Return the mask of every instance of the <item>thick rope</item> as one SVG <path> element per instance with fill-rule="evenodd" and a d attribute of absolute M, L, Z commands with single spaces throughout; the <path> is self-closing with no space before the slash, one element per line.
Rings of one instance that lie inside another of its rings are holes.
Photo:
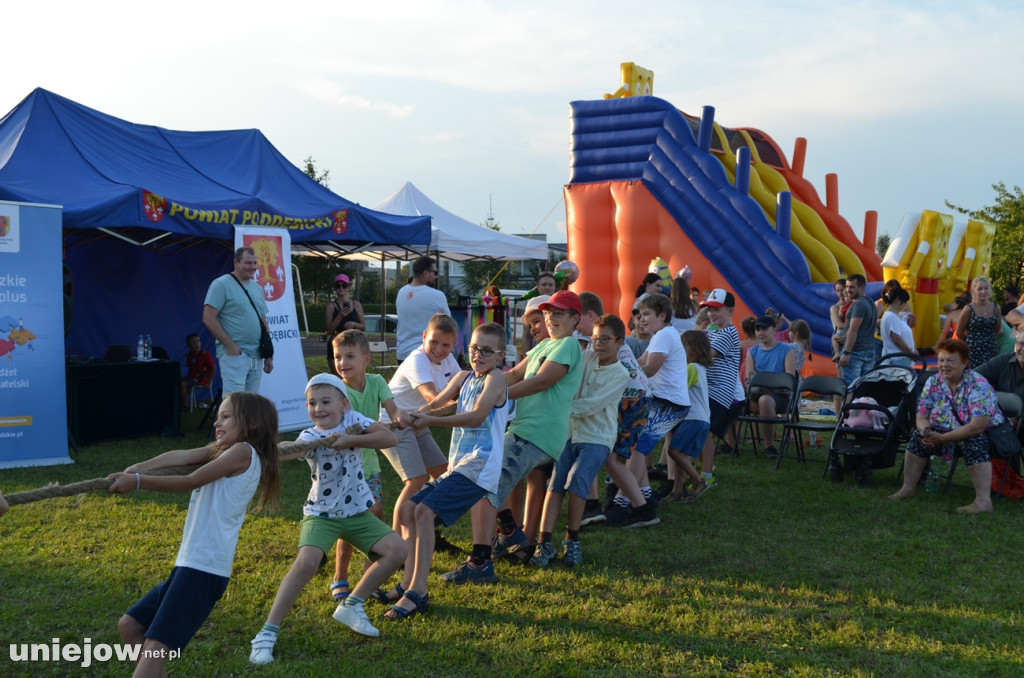
<path fill-rule="evenodd" d="M 95 491 L 106 490 L 114 481 L 109 477 L 91 479 L 66 485 L 51 484 L 41 488 L 4 495 L 10 506 L 29 503 L 52 498 L 73 496 L 79 494 Z M 330 446 L 338 437 L 338 433 L 312 441 L 283 441 L 278 444 L 279 452 L 292 454 Z M 184 466 L 168 467 L 146 471 L 143 475 L 161 476 L 166 475 L 187 475 L 202 466 L 202 464 Z M 454 404 L 439 409 L 431 410 L 430 414 L 440 416 L 455 412 Z M 362 429 L 356 425 L 349 428 L 346 433 L 353 435 L 362 434 Z M 398 422 L 381 422 L 393 430 L 399 428 Z"/>
<path fill-rule="evenodd" d="M 66 497 L 88 492 L 105 490 L 114 482 L 112 478 L 104 477 L 63 485 L 53 484 L 31 490 L 4 495 L 10 505 L 24 504 L 57 497 Z M 307 451 L 328 446 L 337 440 L 337 434 L 313 441 L 282 441 L 278 446 L 281 452 L 290 454 Z M 195 464 L 185 466 L 165 467 L 144 472 L 142 475 L 160 476 L 169 475 L 188 475 L 203 465 Z M 350 433 L 357 433 L 361 430 L 357 428 Z"/>

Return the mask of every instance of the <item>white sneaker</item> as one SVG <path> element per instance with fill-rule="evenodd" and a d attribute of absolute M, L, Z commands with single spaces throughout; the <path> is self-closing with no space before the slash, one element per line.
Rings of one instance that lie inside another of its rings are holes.
<path fill-rule="evenodd" d="M 380 632 L 377 628 L 373 626 L 366 614 L 362 605 L 347 605 L 343 604 L 339 604 L 332 616 L 337 621 L 347 626 L 357 633 L 370 637 L 378 637 Z"/>
<path fill-rule="evenodd" d="M 274 662 L 273 650 L 277 639 L 277 635 L 267 631 L 262 631 L 253 638 L 251 642 L 252 648 L 249 659 L 250 663 L 257 665 L 265 665 Z"/>

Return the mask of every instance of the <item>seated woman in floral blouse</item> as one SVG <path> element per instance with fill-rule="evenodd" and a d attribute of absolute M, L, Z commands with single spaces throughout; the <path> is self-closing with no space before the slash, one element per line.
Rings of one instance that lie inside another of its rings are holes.
<path fill-rule="evenodd" d="M 969 350 L 966 343 L 960 340 L 948 340 L 938 343 L 937 350 L 938 373 L 928 379 L 919 399 L 915 430 L 906 448 L 903 486 L 889 498 L 900 500 L 913 495 L 929 455 L 952 455 L 954 444 L 960 443 L 975 492 L 974 502 L 956 509 L 961 513 L 976 513 L 992 510 L 991 491 L 992 474 L 987 430 L 1001 424 L 1005 419 L 999 408 L 995 391 L 985 379 L 968 368 Z"/>

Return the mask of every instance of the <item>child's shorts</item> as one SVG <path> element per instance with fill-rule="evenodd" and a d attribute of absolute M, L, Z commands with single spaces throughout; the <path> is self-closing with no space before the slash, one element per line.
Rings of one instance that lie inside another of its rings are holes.
<path fill-rule="evenodd" d="M 435 481 L 428 481 L 423 488 L 411 497 L 410 501 L 430 508 L 445 526 L 450 526 L 467 512 L 487 494 L 487 491 L 458 472 L 452 472 L 442 476 Z"/>
<path fill-rule="evenodd" d="M 398 440 L 396 447 L 383 449 L 383 453 L 403 482 L 411 478 L 427 475 L 427 469 L 447 464 L 447 459 L 435 441 L 429 428 L 420 430 L 410 429 L 402 429 L 393 431 Z"/>
<path fill-rule="evenodd" d="M 364 553 L 371 561 L 375 561 L 379 556 L 371 551 L 374 544 L 393 530 L 370 512 L 364 511 L 353 516 L 342 518 L 335 518 L 304 515 L 300 524 L 299 548 L 306 546 L 313 546 L 323 551 L 324 557 L 321 566 L 326 559 L 326 555 L 338 539 L 342 539 Z"/>
<path fill-rule="evenodd" d="M 694 420 L 683 420 L 676 428 L 672 434 L 669 447 L 680 451 L 688 456 L 696 458 L 700 456 L 709 431 L 709 422 Z"/>
<path fill-rule="evenodd" d="M 167 579 L 153 588 L 125 613 L 145 628 L 145 637 L 157 641 L 178 652 L 185 647 L 205 621 L 225 591 L 228 584 L 229 578 L 190 568 L 175 566 Z"/>
<path fill-rule="evenodd" d="M 620 404 L 618 412 L 618 435 L 612 451 L 625 459 L 629 459 L 647 421 L 650 399 L 646 397 L 638 397 L 636 398 L 623 398 Z"/>
<path fill-rule="evenodd" d="M 563 494 L 568 491 L 577 496 L 586 499 L 589 494 L 591 484 L 597 476 L 609 455 L 609 448 L 602 445 L 590 443 L 568 443 L 555 464 L 554 472 L 549 480 L 548 491 Z"/>
<path fill-rule="evenodd" d="M 686 416 L 689 410 L 689 406 L 683 406 L 658 397 L 652 399 L 647 422 L 635 448 L 640 454 L 648 455 L 654 450 L 660 440 L 673 430 Z"/>
<path fill-rule="evenodd" d="M 496 493 L 488 493 L 487 498 L 495 508 L 500 508 L 508 498 L 515 486 L 521 481 L 536 467 L 551 463 L 552 457 L 532 443 L 512 433 L 506 433 L 504 440 L 504 451 L 502 467 L 500 472 L 498 489 Z"/>
<path fill-rule="evenodd" d="M 709 399 L 709 405 L 711 425 L 710 430 L 712 434 L 721 439 L 724 439 L 726 434 L 741 413 L 742 405 L 741 401 L 735 401 L 728 407 L 722 405 L 716 401 Z"/>

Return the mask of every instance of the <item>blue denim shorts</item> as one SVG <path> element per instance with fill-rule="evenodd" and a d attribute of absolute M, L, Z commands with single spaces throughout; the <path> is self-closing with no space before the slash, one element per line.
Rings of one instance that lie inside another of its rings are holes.
<path fill-rule="evenodd" d="M 548 491 L 563 494 L 568 491 L 577 496 L 586 499 L 589 494 L 590 486 L 607 459 L 610 451 L 607 446 L 591 443 L 568 443 L 559 458 L 555 463 L 554 472 L 549 480 Z"/>

